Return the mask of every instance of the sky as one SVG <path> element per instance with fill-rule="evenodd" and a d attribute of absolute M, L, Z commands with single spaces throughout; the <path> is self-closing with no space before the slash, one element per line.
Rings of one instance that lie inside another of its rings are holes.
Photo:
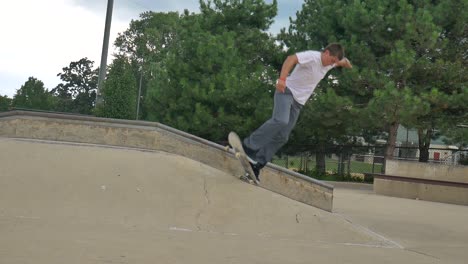
<path fill-rule="evenodd" d="M 95 69 L 100 65 L 107 5 L 107 0 L 1 0 L 0 5 L 0 95 L 12 98 L 16 92 L 30 77 L 34 77 L 43 82 L 46 89 L 51 90 L 61 82 L 57 75 L 62 72 L 62 68 L 69 66 L 70 62 L 86 57 L 94 62 Z M 124 32 L 128 27 L 131 21 L 139 19 L 139 14 L 146 11 L 162 12 L 177 11 L 181 12 L 186 9 L 192 12 L 199 12 L 199 0 L 174 0 L 166 1 L 144 0 L 114 0 L 108 59 L 107 64 L 111 64 L 114 48 L 113 43 L 118 34 Z M 278 14 L 270 30 L 274 34 L 289 26 L 289 17 L 295 18 L 296 12 L 301 9 L 304 0 L 278 0 Z M 268 4 L 273 0 L 266 0 Z"/>

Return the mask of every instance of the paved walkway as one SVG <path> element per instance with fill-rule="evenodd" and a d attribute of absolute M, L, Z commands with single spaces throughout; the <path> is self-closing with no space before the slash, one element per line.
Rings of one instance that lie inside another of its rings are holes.
<path fill-rule="evenodd" d="M 0 252 L 0 264 L 33 263 L 38 264 L 63 263 L 315 263 L 465 263 L 468 258 L 468 207 L 379 196 L 366 188 L 336 187 L 334 201 L 334 214 L 289 199 L 263 189 L 246 184 L 223 172 L 194 161 L 170 153 L 98 146 L 0 138 Z"/>

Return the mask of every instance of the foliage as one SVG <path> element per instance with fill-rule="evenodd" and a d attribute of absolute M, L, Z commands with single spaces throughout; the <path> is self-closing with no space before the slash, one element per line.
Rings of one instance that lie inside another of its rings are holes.
<path fill-rule="evenodd" d="M 459 162 L 461 166 L 462 165 L 468 165 L 468 156 L 462 156 Z"/>
<path fill-rule="evenodd" d="M 455 145 L 460 149 L 467 149 L 468 147 L 468 127 L 460 125 L 461 126 L 454 127 L 450 126 L 444 127 L 441 128 L 441 134 L 445 136 L 444 137 L 443 141 L 448 145 Z"/>
<path fill-rule="evenodd" d="M 398 126 L 402 124 L 419 132 L 421 161 L 427 161 L 428 147 L 432 138 L 443 133 L 451 144 L 466 146 L 466 130 L 458 127 L 468 119 L 467 61 L 468 57 L 468 0 L 384 0 L 376 1 L 342 0 L 306 0 L 289 28 L 275 37 L 267 33 L 277 13 L 277 2 L 260 0 L 200 0 L 200 13 L 178 12 L 159 13 L 143 12 L 116 41 L 117 55 L 110 69 L 103 91 L 105 104 L 94 113 L 102 116 L 118 118 L 134 118 L 137 98 L 137 81 L 142 75 L 142 119 L 157 121 L 214 141 L 223 141 L 229 130 L 235 130 L 244 137 L 271 116 L 274 83 L 286 55 L 308 49 L 319 50 L 332 42 L 339 42 L 346 47 L 346 54 L 355 67 L 351 70 L 334 69 L 320 82 L 315 94 L 304 108 L 286 151 L 318 151 L 317 171 L 321 172 L 324 167 L 325 145 L 356 145 L 362 141 L 371 142 L 383 134 L 388 141 L 387 158 L 392 156 Z M 32 77 L 21 87 L 13 100 L 0 96 L 0 111 L 12 106 L 91 114 L 95 104 L 98 70 L 93 68 L 93 62 L 84 58 L 71 63 L 58 75 L 63 82 L 51 91 L 52 98 L 41 82 Z"/>
<path fill-rule="evenodd" d="M 180 17 L 179 13 L 175 12 L 161 13 L 149 12 L 145 12 L 140 15 L 140 20 L 132 20 L 128 29 L 124 32 L 119 34 L 115 44 L 118 49 L 118 53 L 128 58 L 132 62 L 141 64 L 145 63 L 146 66 L 159 61 L 165 57 L 170 47 L 175 43 L 177 43 L 177 31 L 179 27 Z"/>
<path fill-rule="evenodd" d="M 120 56 L 115 59 L 110 67 L 109 73 L 103 89 L 103 103 L 97 107 L 96 113 L 98 116 L 115 118 L 126 119 L 134 119 L 136 114 L 136 102 L 137 96 L 136 81 L 130 64 L 125 57 Z"/>
<path fill-rule="evenodd" d="M 274 39 L 265 32 L 276 13 L 276 0 L 272 5 L 257 0 L 241 1 L 200 1 L 201 14 L 191 14 L 187 12 L 181 15 L 176 14 L 145 13 L 140 22 L 136 21 L 132 22 L 131 32 L 126 32 L 117 44 L 122 53 L 127 55 L 143 67 L 145 88 L 143 91 L 145 119 L 161 122 L 196 135 L 216 141 L 224 140 L 230 130 L 235 130 L 242 136 L 250 132 L 269 117 L 271 110 L 272 97 L 277 71 L 281 64 L 279 47 L 274 44 Z M 164 26 L 160 29 L 155 21 L 161 22 Z"/>
<path fill-rule="evenodd" d="M 55 111 L 70 112 L 84 114 L 91 114 L 95 104 L 98 76 L 98 69 L 93 69 L 93 61 L 91 61 L 86 58 L 82 58 L 79 61 L 71 62 L 68 67 L 63 67 L 63 73 L 59 73 L 58 75 L 63 82 L 51 91 L 58 99 L 58 104 Z"/>
<path fill-rule="evenodd" d="M 446 111 L 440 111 L 440 106 L 447 103 L 427 101 L 435 93 L 443 95 L 437 99 L 450 100 L 456 90 L 457 97 L 462 91 L 459 87 L 465 82 L 457 78 L 450 82 L 448 76 L 467 76 L 465 66 L 457 69 L 453 65 L 463 66 L 454 62 L 453 55 L 458 54 L 457 58 L 466 58 L 466 23 L 461 21 L 466 21 L 466 0 L 454 1 L 414 1 L 404 0 L 360 1 L 306 0 L 301 10 L 287 32 L 283 30 L 279 38 L 294 51 L 306 49 L 321 49 L 331 42 L 341 42 L 347 49 L 347 53 L 354 65 L 354 70 L 335 73 L 338 84 L 337 94 L 350 98 L 355 106 L 367 106 L 361 113 L 362 122 L 356 121 L 354 125 L 365 129 L 368 124 L 375 124 L 375 129 L 387 130 L 388 142 L 387 158 L 391 158 L 395 144 L 398 125 L 402 123 L 409 127 L 419 127 L 424 130 L 432 130 L 437 124 L 436 120 L 442 120 L 444 116 L 458 116 Z M 447 17 L 443 10 L 455 10 L 455 5 L 460 8 L 455 19 Z M 458 119 L 463 109 L 459 106 L 451 105 L 445 109 L 459 109 Z M 420 145 L 426 144 L 429 140 L 423 139 Z M 321 129 L 326 127 L 316 126 L 312 129 Z M 455 48 L 459 52 L 448 51 Z M 454 41 L 462 45 L 453 45 Z"/>
<path fill-rule="evenodd" d="M 40 110 L 52 110 L 54 105 L 54 100 L 48 90 L 44 88 L 44 83 L 41 81 L 33 77 L 29 77 L 25 84 L 20 87 L 17 91 L 12 101 L 12 106 L 18 108 L 22 108 Z"/>
<path fill-rule="evenodd" d="M 428 161 L 430 140 L 440 135 L 437 130 L 447 130 L 447 128 L 454 128 L 460 123 L 467 119 L 468 106 L 466 102 L 468 95 L 468 73 L 465 64 L 468 57 L 467 48 L 468 27 L 466 23 L 468 16 L 468 1 L 464 0 L 456 1 L 436 1 L 433 6 L 427 5 L 433 20 L 440 30 L 434 49 L 426 49 L 421 58 L 412 70 L 412 85 L 415 89 L 415 96 L 422 98 L 424 104 L 428 105 L 429 111 L 415 114 L 413 120 L 406 121 L 407 125 L 418 129 L 419 139 L 420 161 Z M 452 14 L 448 13 L 450 10 L 457 11 Z"/>
<path fill-rule="evenodd" d="M 141 110 L 139 116 L 146 120 L 148 115 L 153 116 L 148 111 L 152 112 L 151 105 L 151 101 L 146 99 L 148 83 L 152 79 L 161 77 L 152 69 L 159 66 L 165 67 L 163 62 L 172 46 L 178 44 L 178 32 L 180 28 L 180 22 L 181 18 L 178 12 L 159 13 L 151 12 L 145 12 L 140 15 L 140 20 L 132 20 L 128 29 L 124 32 L 120 33 L 115 43 L 117 50 L 119 56 L 124 56 L 129 59 L 133 69 L 134 75 L 140 79 L 142 101 L 140 104 Z"/>
<path fill-rule="evenodd" d="M 12 99 L 11 99 L 6 96 L 0 96 L 0 112 L 4 111 L 8 111 L 10 109 L 12 101 Z"/>
<path fill-rule="evenodd" d="M 342 97 L 336 94 L 332 88 L 316 91 L 311 100 L 304 107 L 295 129 L 292 134 L 291 139 L 285 151 L 291 150 L 295 152 L 298 151 L 314 151 L 317 155 L 316 170 L 321 173 L 325 173 L 325 155 L 332 153 L 325 147 L 335 144 L 344 144 L 356 141 L 356 138 L 352 136 L 353 123 L 356 117 L 356 111 L 350 107 L 352 104 L 349 98 Z"/>

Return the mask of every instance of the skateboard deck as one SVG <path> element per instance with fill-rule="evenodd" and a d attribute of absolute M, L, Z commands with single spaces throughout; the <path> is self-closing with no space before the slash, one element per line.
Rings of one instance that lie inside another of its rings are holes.
<path fill-rule="evenodd" d="M 246 181 L 250 183 L 258 185 L 259 183 L 255 176 L 255 175 L 246 156 L 246 154 L 242 146 L 242 143 L 238 135 L 234 132 L 230 132 L 228 136 L 228 140 L 230 145 L 233 149 L 235 153 L 236 158 L 239 160 L 244 170 L 244 174 L 239 177 L 241 180 Z"/>

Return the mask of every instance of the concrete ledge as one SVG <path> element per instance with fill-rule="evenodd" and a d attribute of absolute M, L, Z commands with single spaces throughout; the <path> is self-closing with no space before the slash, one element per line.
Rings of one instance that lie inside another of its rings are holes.
<path fill-rule="evenodd" d="M 404 176 L 410 178 L 420 179 L 435 180 L 459 183 L 468 183 L 468 166 L 439 164 L 427 163 L 415 162 L 392 160 L 387 160 L 385 170 L 386 174 L 393 175 L 399 175 Z"/>
<path fill-rule="evenodd" d="M 0 113 L 0 137 L 23 138 L 96 144 L 165 151 L 187 157 L 237 176 L 241 174 L 242 170 L 233 154 L 223 146 L 161 124 L 153 122 L 138 121 L 98 118 L 90 116 L 26 111 L 12 111 Z M 333 202 L 333 186 L 271 164 L 262 171 L 261 177 L 261 187 L 293 199 L 332 212 Z"/>
<path fill-rule="evenodd" d="M 398 181 L 402 182 L 419 183 L 431 185 L 447 186 L 450 187 L 468 188 L 468 183 L 464 183 L 462 182 L 460 183 L 448 181 L 432 180 L 416 178 L 397 176 L 382 174 L 373 174 L 375 179 L 381 179 Z"/>
<path fill-rule="evenodd" d="M 380 177 L 378 176 L 374 178 L 374 190 L 376 194 L 384 195 L 403 198 L 424 200 L 428 201 L 448 203 L 462 205 L 468 205 L 468 185 L 462 184 L 458 185 L 453 183 L 447 184 L 440 184 L 440 182 L 430 181 L 416 181 L 402 177 Z"/>
<path fill-rule="evenodd" d="M 374 189 L 375 193 L 385 195 L 406 198 L 464 205 L 468 205 L 468 166 L 451 166 L 439 164 L 430 164 L 401 161 L 393 161 L 391 160 L 386 162 L 386 172 L 389 174 L 373 174 L 374 178 Z"/>

